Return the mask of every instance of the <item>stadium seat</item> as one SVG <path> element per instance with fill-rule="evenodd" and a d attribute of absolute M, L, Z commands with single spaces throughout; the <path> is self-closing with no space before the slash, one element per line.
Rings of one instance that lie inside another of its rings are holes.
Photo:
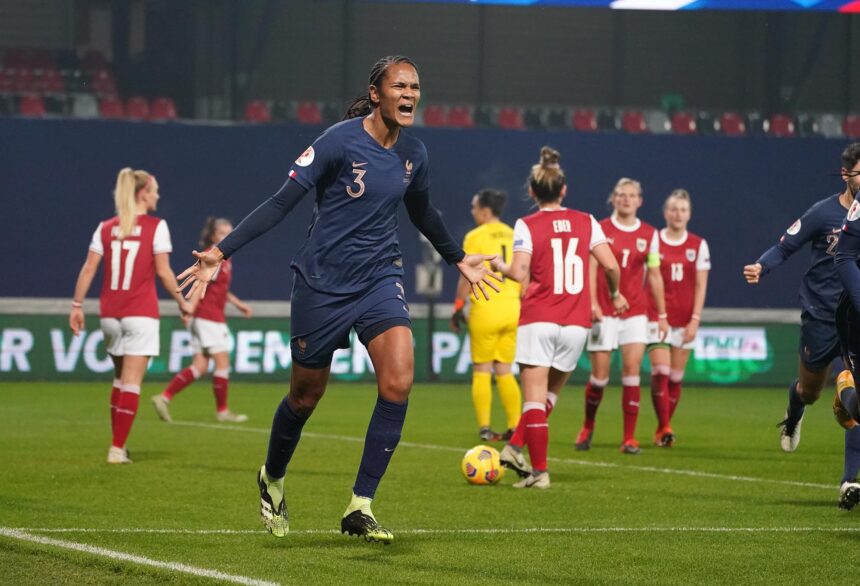
<path fill-rule="evenodd" d="M 46 93 L 52 93 L 56 94 L 65 92 L 65 83 L 63 78 L 58 69 L 51 68 L 43 70 L 38 78 L 38 86 L 40 91 Z"/>
<path fill-rule="evenodd" d="M 523 121 L 526 127 L 532 129 L 539 129 L 546 128 L 545 118 L 546 113 L 544 108 L 534 107 L 526 107 L 523 112 Z"/>
<path fill-rule="evenodd" d="M 99 101 L 98 109 L 100 117 L 107 119 L 117 119 L 125 117 L 125 110 L 122 102 L 117 98 L 104 98 Z"/>
<path fill-rule="evenodd" d="M 784 114 L 773 114 L 766 122 L 764 126 L 765 132 L 771 136 L 780 137 L 792 137 L 796 135 L 795 126 L 794 121 L 788 116 Z"/>
<path fill-rule="evenodd" d="M 502 107 L 498 113 L 496 122 L 498 127 L 511 130 L 523 130 L 526 128 L 522 110 L 515 107 Z"/>
<path fill-rule="evenodd" d="M 79 69 L 61 70 L 67 92 L 89 92 L 89 82 L 83 71 Z"/>
<path fill-rule="evenodd" d="M 489 106 L 480 106 L 475 109 L 473 114 L 475 125 L 482 127 L 489 127 L 493 125 L 494 118 L 492 108 Z"/>
<path fill-rule="evenodd" d="M 304 102 L 299 102 L 296 108 L 296 121 L 302 124 L 322 124 L 322 111 L 319 103 L 312 101 L 302 101 Z"/>
<path fill-rule="evenodd" d="M 117 92 L 117 88 L 116 83 L 110 71 L 106 69 L 100 69 L 91 73 L 91 88 L 98 96 L 105 97 L 116 96 Z"/>
<path fill-rule="evenodd" d="M 447 114 L 447 110 L 444 106 L 438 105 L 429 105 L 423 109 L 423 121 L 425 126 L 432 127 L 444 127 L 448 125 Z"/>
<path fill-rule="evenodd" d="M 125 113 L 127 118 L 137 120 L 148 120 L 150 117 L 150 110 L 148 101 L 144 97 L 135 96 L 127 99 L 125 106 Z"/>
<path fill-rule="evenodd" d="M 62 115 L 64 116 L 69 114 L 69 97 L 64 94 L 55 94 L 44 95 L 44 99 L 47 113 L 57 115 Z"/>
<path fill-rule="evenodd" d="M 620 120 L 612 110 L 608 109 L 602 109 L 597 112 L 597 125 L 599 130 L 604 131 L 615 131 L 619 130 Z"/>
<path fill-rule="evenodd" d="M 245 121 L 253 123 L 266 123 L 271 122 L 271 113 L 268 104 L 262 100 L 251 100 L 246 105 L 244 113 L 244 117 Z"/>
<path fill-rule="evenodd" d="M 630 110 L 632 111 L 625 111 L 621 117 L 621 129 L 626 132 L 635 134 L 640 133 L 644 133 L 648 131 L 644 116 L 641 111 Z"/>
<path fill-rule="evenodd" d="M 647 131 L 653 134 L 664 134 L 669 133 L 672 129 L 671 121 L 666 113 L 660 110 L 652 110 L 645 113 L 643 116 L 645 120 Z"/>
<path fill-rule="evenodd" d="M 0 93 L 12 93 L 14 90 L 14 73 L 13 73 L 6 69 L 0 69 Z"/>
<path fill-rule="evenodd" d="M 153 100 L 150 106 L 149 119 L 152 120 L 174 120 L 177 118 L 177 114 L 174 101 L 169 97 L 160 97 Z"/>
<path fill-rule="evenodd" d="M 566 128 L 568 125 L 569 112 L 564 108 L 558 107 L 550 107 L 546 114 L 546 126 L 551 129 L 559 129 Z"/>
<path fill-rule="evenodd" d="M 592 109 L 576 109 L 572 116 L 572 127 L 579 132 L 594 132 L 598 130 L 597 114 Z"/>
<path fill-rule="evenodd" d="M 78 94 L 74 96 L 72 104 L 72 116 L 79 118 L 93 118 L 98 117 L 99 113 L 98 104 L 94 96 L 90 94 Z"/>
<path fill-rule="evenodd" d="M 16 113 L 15 109 L 14 98 L 10 95 L 6 95 L 0 94 L 0 115 L 8 115 Z"/>
<path fill-rule="evenodd" d="M 46 113 L 46 109 L 44 101 L 42 97 L 38 95 L 26 95 L 21 97 L 19 104 L 19 113 L 24 116 L 35 117 L 43 117 Z"/>
<path fill-rule="evenodd" d="M 471 128 L 475 126 L 475 123 L 471 108 L 467 106 L 452 106 L 447 114 L 447 125 L 456 128 Z"/>
<path fill-rule="evenodd" d="M 38 91 L 37 82 L 32 70 L 28 69 L 12 69 L 13 81 L 13 91 L 17 93 L 25 93 L 36 92 Z"/>
<path fill-rule="evenodd" d="M 716 132 L 716 122 L 714 116 L 711 112 L 703 111 L 696 112 L 695 118 L 697 130 L 700 134 L 706 135 L 710 135 Z"/>
<path fill-rule="evenodd" d="M 746 134 L 746 124 L 743 119 L 739 114 L 732 112 L 726 112 L 721 115 L 715 123 L 715 129 L 721 134 L 728 136 L 742 136 Z"/>
<path fill-rule="evenodd" d="M 697 125 L 696 120 L 690 113 L 681 111 L 672 115 L 671 122 L 672 131 L 677 135 L 689 135 L 697 133 Z"/>
<path fill-rule="evenodd" d="M 843 121 L 843 131 L 846 138 L 853 140 L 860 139 L 860 115 L 854 114 L 848 114 Z"/>

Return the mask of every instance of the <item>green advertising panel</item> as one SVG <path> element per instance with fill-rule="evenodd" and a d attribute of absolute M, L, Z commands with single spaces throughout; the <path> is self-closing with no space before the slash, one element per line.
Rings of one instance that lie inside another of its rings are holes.
<path fill-rule="evenodd" d="M 69 330 L 66 317 L 61 315 L 20 315 L 0 314 L 0 381 L 27 380 L 91 380 L 109 377 L 113 365 L 106 353 L 97 318 L 89 317 L 86 322 L 87 330 L 75 338 Z M 686 382 L 712 384 L 781 385 L 796 375 L 798 326 L 790 324 L 758 325 L 720 324 L 702 325 L 687 371 Z M 265 317 L 232 320 L 231 377 L 235 380 L 287 380 L 291 361 L 289 343 L 290 319 Z M 465 381 L 470 377 L 470 351 L 467 337 L 447 331 L 447 320 L 435 320 L 431 355 L 428 319 L 416 319 L 414 323 L 416 380 Z M 150 364 L 147 380 L 166 380 L 189 363 L 191 353 L 190 336 L 177 317 L 164 317 L 161 321 L 161 353 Z M 332 378 L 339 380 L 373 380 L 372 364 L 364 346 L 353 336 L 350 348 L 336 352 L 332 366 Z M 576 383 L 584 382 L 588 374 L 588 356 L 583 356 L 572 380 Z M 614 358 L 613 379 L 618 380 L 618 355 Z"/>

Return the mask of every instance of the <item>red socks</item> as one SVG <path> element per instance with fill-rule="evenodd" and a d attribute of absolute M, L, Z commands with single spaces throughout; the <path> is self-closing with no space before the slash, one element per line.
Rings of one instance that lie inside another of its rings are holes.
<path fill-rule="evenodd" d="M 229 380 L 229 370 L 216 370 L 213 374 L 213 390 L 216 402 L 216 410 L 219 412 L 227 411 L 227 400 Z"/>
<path fill-rule="evenodd" d="M 669 419 L 673 416 L 680 399 L 682 387 L 682 379 L 683 373 L 677 374 L 673 372 L 669 379 L 668 388 Z"/>
<path fill-rule="evenodd" d="M 669 377 L 668 372 L 659 372 L 655 371 L 652 375 L 651 380 L 651 395 L 654 408 L 658 421 L 658 430 L 662 430 L 669 425 L 669 414 L 670 410 L 669 399 Z"/>
<path fill-rule="evenodd" d="M 521 419 L 524 423 L 525 442 L 528 447 L 532 468 L 537 471 L 547 471 L 548 427 L 544 403 L 526 402 L 523 407 L 524 411 Z"/>
<path fill-rule="evenodd" d="M 114 419 L 113 439 L 112 445 L 123 450 L 138 409 L 140 394 L 140 385 L 123 384 L 120 388 Z"/>
<path fill-rule="evenodd" d="M 635 430 L 638 417 L 641 390 L 640 389 L 640 379 L 637 375 L 636 376 L 622 377 L 622 406 L 624 422 L 623 442 L 635 440 Z"/>
<path fill-rule="evenodd" d="M 121 379 L 114 379 L 110 397 L 110 406 L 111 426 L 111 430 L 113 434 L 115 427 L 115 417 L 120 393 Z"/>
<path fill-rule="evenodd" d="M 165 399 L 170 400 L 177 394 L 200 377 L 200 373 L 193 365 L 184 369 L 177 374 L 176 374 L 162 393 Z"/>
<path fill-rule="evenodd" d="M 596 414 L 603 397 L 604 389 L 609 379 L 597 379 L 591 377 L 585 388 L 585 416 L 584 427 L 590 430 L 594 429 Z"/>
<path fill-rule="evenodd" d="M 525 436 L 525 424 L 521 419 L 514 432 L 514 433 L 508 443 L 513 446 L 521 448 L 524 446 L 526 441 Z M 545 406 L 546 412 L 546 417 L 547 419 L 553 410 L 558 398 L 557 394 L 549 392 Z"/>

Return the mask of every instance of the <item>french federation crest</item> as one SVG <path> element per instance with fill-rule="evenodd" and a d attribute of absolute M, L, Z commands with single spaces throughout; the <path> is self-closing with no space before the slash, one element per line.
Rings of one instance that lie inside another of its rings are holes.
<path fill-rule="evenodd" d="M 636 242 L 636 246 L 637 250 L 641 253 L 645 252 L 647 248 L 647 243 L 646 239 L 642 238 L 637 238 Z"/>
<path fill-rule="evenodd" d="M 686 259 L 690 262 L 691 262 L 695 261 L 696 257 L 696 250 L 694 249 L 686 249 Z"/>

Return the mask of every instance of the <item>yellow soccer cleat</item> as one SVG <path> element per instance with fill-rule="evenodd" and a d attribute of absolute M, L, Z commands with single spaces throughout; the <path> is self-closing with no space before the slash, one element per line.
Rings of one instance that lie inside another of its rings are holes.
<path fill-rule="evenodd" d="M 838 376 L 836 382 L 836 391 L 833 406 L 833 413 L 838 423 L 844 428 L 849 430 L 858 425 L 852 416 L 842 404 L 840 393 L 847 388 L 856 388 L 852 373 L 848 370 L 843 370 Z"/>

